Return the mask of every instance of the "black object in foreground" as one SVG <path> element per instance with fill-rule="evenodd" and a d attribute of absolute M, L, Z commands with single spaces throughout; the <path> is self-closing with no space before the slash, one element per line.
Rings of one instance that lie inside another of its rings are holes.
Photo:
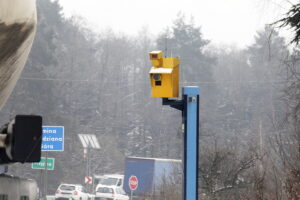
<path fill-rule="evenodd" d="M 0 164 L 19 162 L 23 163 L 28 162 L 39 162 L 41 155 L 42 130 L 42 117 L 34 115 L 17 115 L 14 120 L 9 123 L 2 131 L 1 136 L 6 135 L 4 143 L 6 144 L 2 147 L 0 147 Z"/>

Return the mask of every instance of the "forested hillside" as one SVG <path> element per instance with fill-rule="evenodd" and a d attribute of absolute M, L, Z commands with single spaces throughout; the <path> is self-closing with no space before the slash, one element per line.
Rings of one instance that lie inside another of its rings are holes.
<path fill-rule="evenodd" d="M 43 116 L 43 125 L 52 125 L 65 126 L 65 144 L 63 152 L 49 152 L 47 156 L 56 158 L 54 171 L 48 171 L 48 181 L 44 172 L 31 169 L 31 164 L 15 164 L 9 167 L 10 173 L 36 179 L 42 189 L 47 181 L 48 193 L 52 195 L 61 182 L 83 184 L 86 173 L 86 165 L 83 155 L 83 148 L 77 134 L 95 134 L 101 146 L 101 150 L 91 150 L 91 174 L 123 173 L 124 157 L 133 156 L 182 159 L 182 144 L 181 113 L 161 104 L 161 99 L 150 98 L 150 84 L 148 72 L 151 66 L 148 53 L 153 50 L 162 49 L 167 56 L 178 56 L 181 60 L 180 86 L 195 85 L 201 87 L 200 124 L 200 187 L 201 199 L 286 199 L 296 194 L 295 184 L 299 183 L 299 154 L 298 113 L 294 113 L 297 91 L 293 84 L 298 81 L 297 70 L 299 65 L 297 61 L 299 51 L 288 51 L 283 38 L 271 27 L 266 26 L 264 30 L 258 30 L 253 45 L 243 49 L 214 46 L 201 34 L 201 24 L 195 24 L 189 16 L 179 15 L 174 18 L 174 23 L 153 37 L 145 28 L 136 37 L 107 30 L 98 33 L 92 31 L 81 17 L 64 18 L 62 9 L 56 1 L 38 0 L 38 27 L 33 47 L 21 78 L 9 100 L 1 112 L 1 121 L 3 125 L 17 114 L 38 114 Z"/>

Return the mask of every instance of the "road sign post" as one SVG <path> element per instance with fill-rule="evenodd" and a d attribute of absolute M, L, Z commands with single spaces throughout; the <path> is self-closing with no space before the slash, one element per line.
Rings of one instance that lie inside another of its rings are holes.
<path fill-rule="evenodd" d="M 198 162 L 199 140 L 199 97 L 200 91 L 199 87 L 191 86 L 183 87 L 182 99 L 172 99 L 175 97 L 179 97 L 179 68 L 180 60 L 177 58 L 163 58 L 162 51 L 154 51 L 150 53 L 150 58 L 152 65 L 150 72 L 149 71 L 152 93 L 152 97 L 162 97 L 162 105 L 168 105 L 183 112 L 182 113 L 184 128 L 184 151 L 183 166 L 184 170 L 183 177 L 183 200 L 198 200 Z"/>
<path fill-rule="evenodd" d="M 188 86 L 183 88 L 182 100 L 176 100 L 165 98 L 163 98 L 163 105 L 168 105 L 178 110 L 182 111 L 183 120 L 184 128 L 184 150 L 183 167 L 184 171 L 183 176 L 183 200 L 198 200 L 198 169 L 199 135 L 199 107 L 200 91 L 199 87 L 192 86 Z"/>
<path fill-rule="evenodd" d="M 52 167 L 51 166 L 50 160 L 48 158 L 48 151 L 64 151 L 64 126 L 43 126 L 42 128 L 43 134 L 42 138 L 41 151 L 45 151 L 46 153 L 45 164 L 44 162 L 45 167 L 42 169 L 45 169 L 44 180 L 45 181 L 44 186 L 44 190 L 45 196 L 47 193 L 47 179 L 48 175 L 47 170 L 52 170 L 48 168 Z M 52 171 L 54 168 L 54 162 L 53 164 L 53 168 Z"/>
<path fill-rule="evenodd" d="M 78 136 L 81 142 L 84 149 L 84 159 L 86 159 L 86 177 L 90 177 L 91 172 L 90 171 L 90 149 L 100 149 L 100 146 L 98 141 L 96 135 L 92 134 L 78 134 Z M 87 187 L 89 188 L 85 188 L 90 192 L 91 192 L 91 187 Z"/>
<path fill-rule="evenodd" d="M 183 110 L 184 132 L 184 190 L 183 188 L 184 194 L 184 200 L 198 200 L 198 169 L 199 135 L 199 97 L 200 89 L 197 87 L 189 86 L 183 88 L 183 104 L 184 102 Z"/>
<path fill-rule="evenodd" d="M 133 192 L 135 190 L 138 188 L 138 178 L 136 176 L 132 175 L 133 176 L 130 176 L 128 183 L 131 193 L 130 198 L 132 200 Z"/>
<path fill-rule="evenodd" d="M 32 169 L 39 169 L 46 170 L 44 169 L 49 170 L 54 170 L 55 163 L 55 159 L 53 158 L 47 158 L 47 162 L 45 157 L 41 157 L 41 161 L 36 163 L 32 163 Z"/>

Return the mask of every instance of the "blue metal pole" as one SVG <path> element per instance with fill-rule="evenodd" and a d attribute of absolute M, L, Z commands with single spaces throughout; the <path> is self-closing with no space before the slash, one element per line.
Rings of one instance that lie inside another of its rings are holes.
<path fill-rule="evenodd" d="M 189 86 L 183 88 L 183 101 L 184 105 L 183 109 L 184 131 L 184 183 L 183 185 L 184 189 L 183 200 L 198 200 L 198 167 L 199 137 L 199 95 L 200 91 L 199 87 Z"/>

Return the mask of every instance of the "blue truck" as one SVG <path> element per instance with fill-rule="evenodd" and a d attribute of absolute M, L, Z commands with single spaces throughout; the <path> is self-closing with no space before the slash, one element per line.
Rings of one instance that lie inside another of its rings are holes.
<path fill-rule="evenodd" d="M 144 194 L 152 194 L 160 190 L 162 184 L 168 182 L 177 182 L 175 183 L 181 182 L 182 174 L 181 160 L 167 159 L 156 158 L 138 157 L 127 157 L 125 161 L 124 178 L 124 183 L 123 188 L 129 195 L 132 191 L 135 195 Z"/>

